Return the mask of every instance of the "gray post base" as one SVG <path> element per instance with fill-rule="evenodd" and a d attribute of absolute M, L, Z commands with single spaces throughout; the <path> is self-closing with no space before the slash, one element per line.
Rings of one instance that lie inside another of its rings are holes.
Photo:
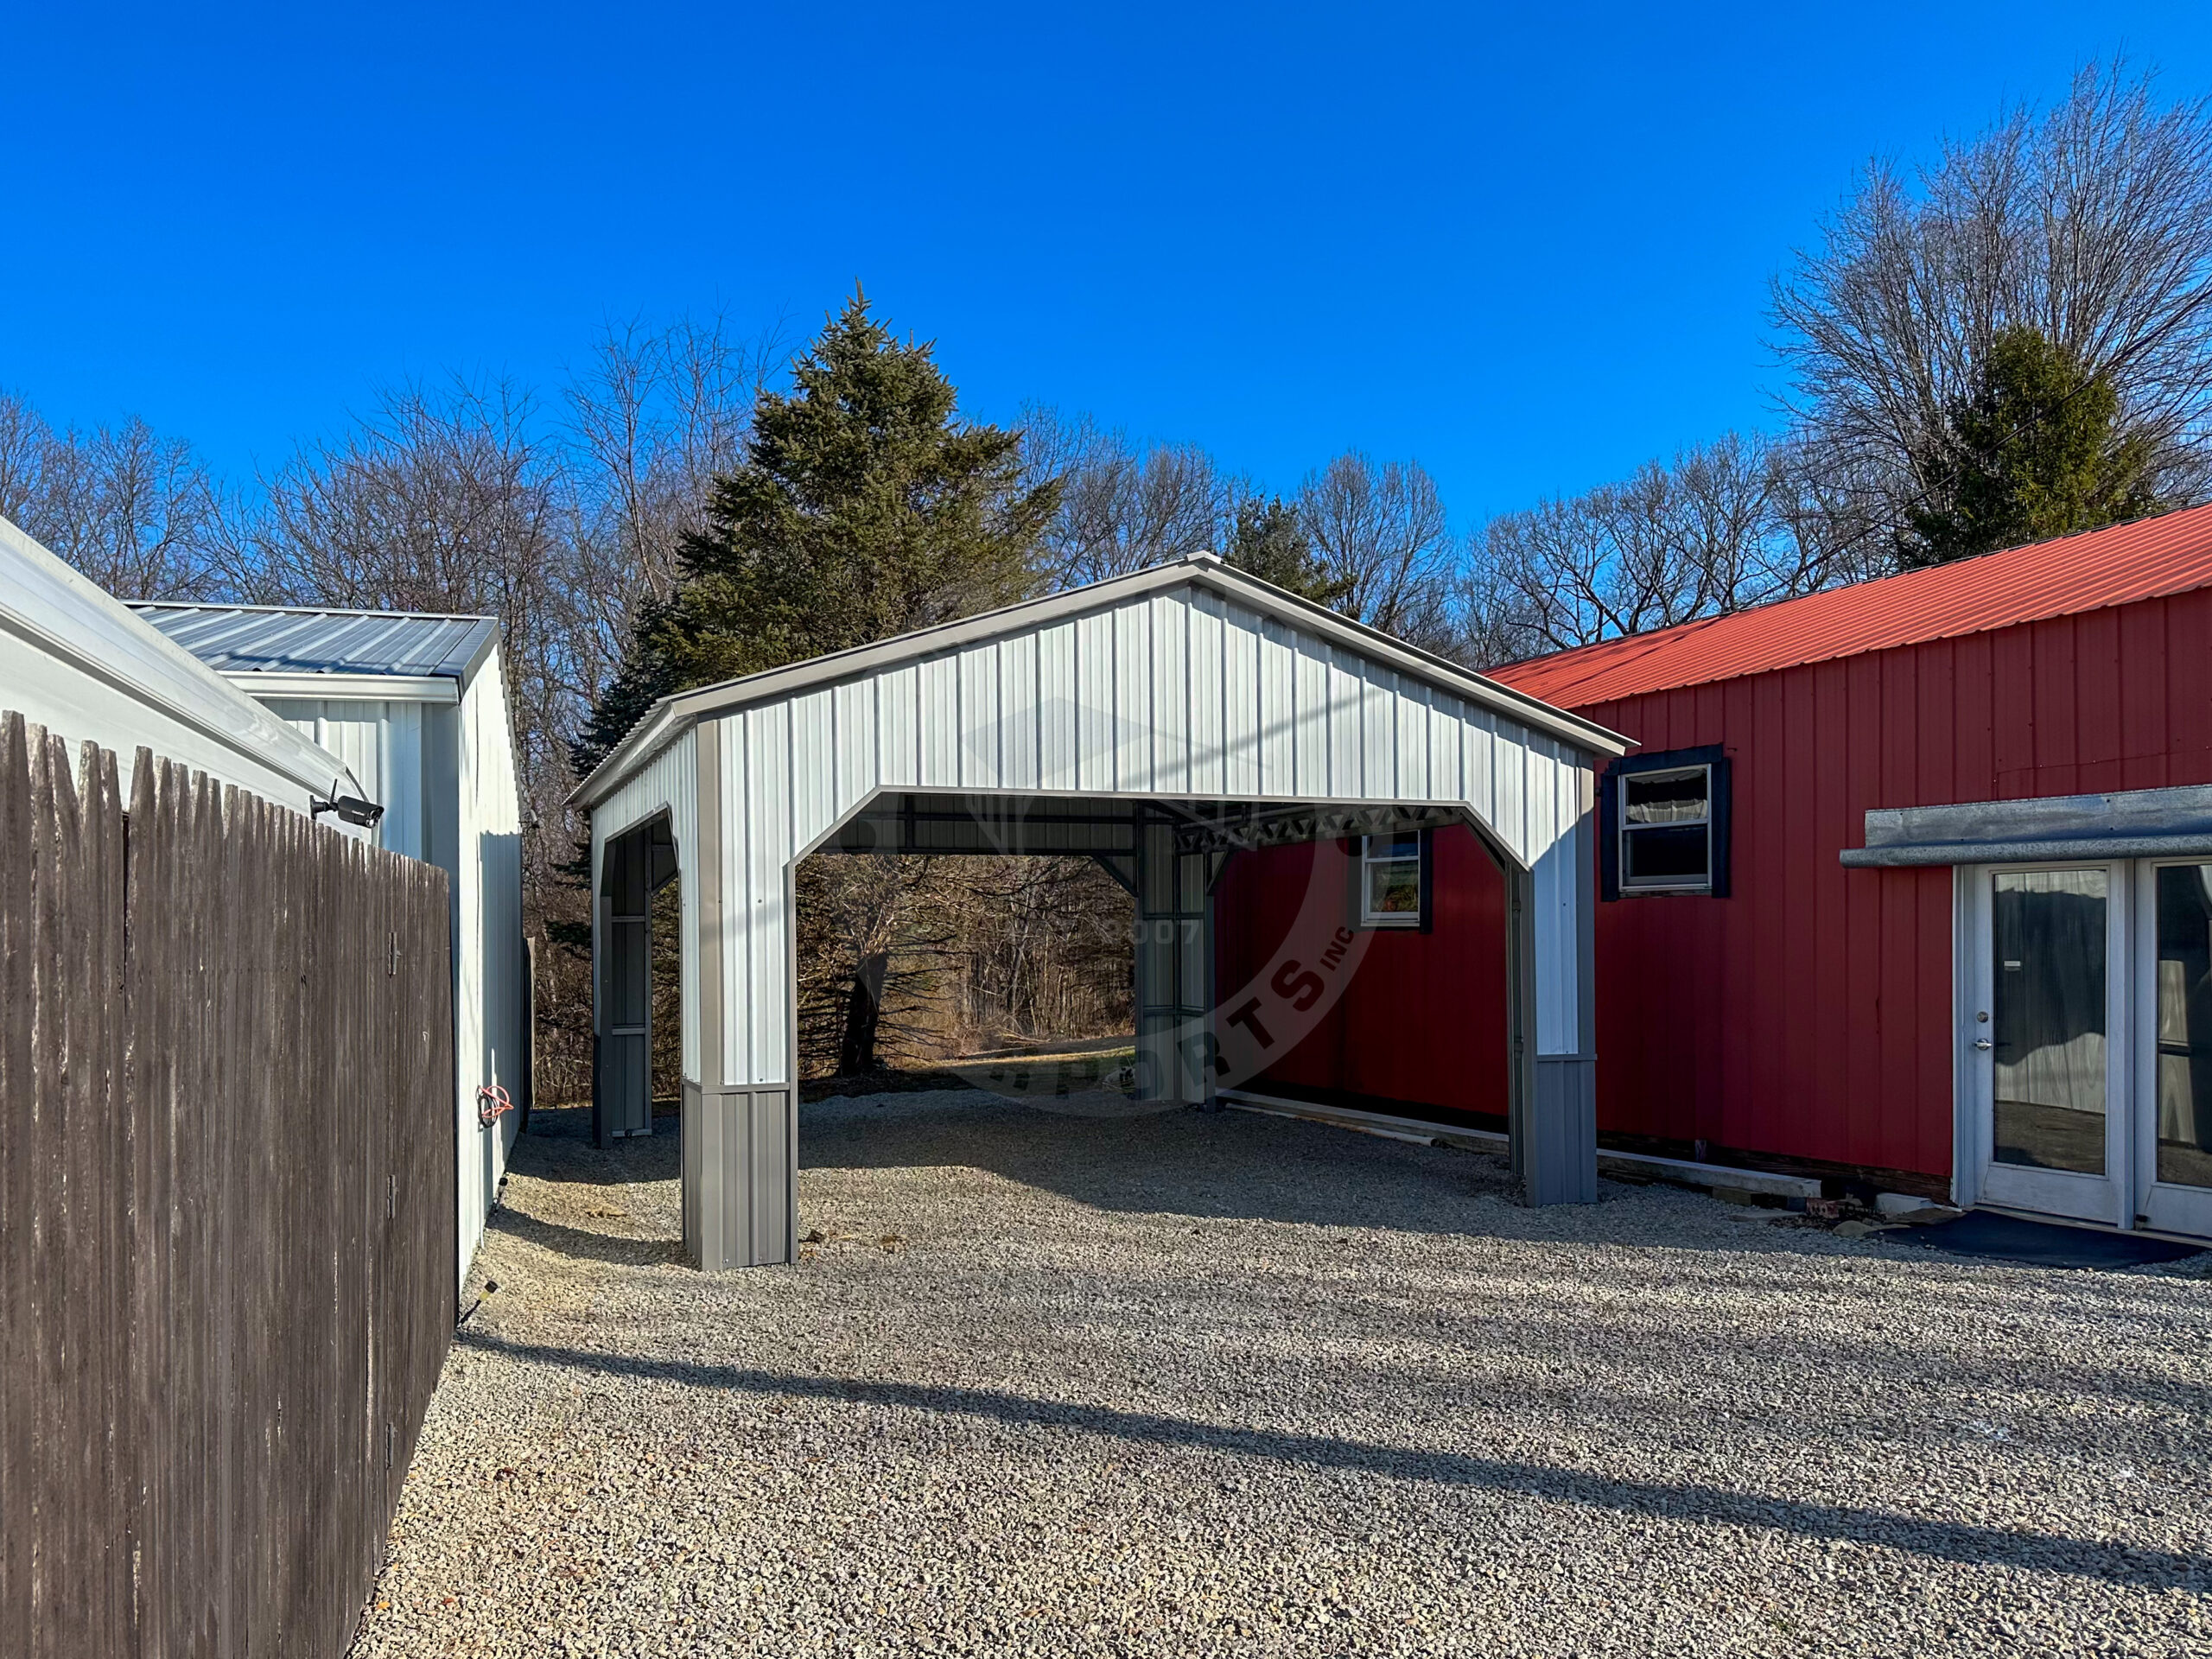
<path fill-rule="evenodd" d="M 1595 1058 L 1588 1056 L 1538 1056 L 1535 1068 L 1534 1099 L 1512 1126 L 1515 1166 L 1522 1180 L 1526 1201 L 1532 1205 L 1595 1203 L 1597 1197 L 1597 1161 L 1595 1139 Z"/>
<path fill-rule="evenodd" d="M 708 1089 L 686 1080 L 683 1095 L 682 1140 L 683 1243 L 690 1263 L 706 1272 L 792 1262 L 796 1253 L 796 1091 L 788 1084 Z"/>

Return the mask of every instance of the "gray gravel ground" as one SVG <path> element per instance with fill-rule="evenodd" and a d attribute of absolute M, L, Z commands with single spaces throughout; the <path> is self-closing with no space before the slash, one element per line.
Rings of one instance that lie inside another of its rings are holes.
<path fill-rule="evenodd" d="M 429 1414 L 358 1654 L 476 1654 L 2208 1655 L 2212 1646 L 2212 1285 L 2196 1264 L 2121 1274 L 2032 1269 L 1783 1225 L 1680 1190 L 1608 1185 L 1594 1208 L 1522 1209 L 1497 1160 L 1249 1115 L 1073 1117 L 958 1091 L 830 1101 L 804 1108 L 803 1226 L 820 1233 L 798 1265 L 708 1278 L 679 1264 L 673 1136 L 601 1154 L 569 1135 L 530 1136 L 476 1270 L 499 1286 L 461 1332 Z"/>

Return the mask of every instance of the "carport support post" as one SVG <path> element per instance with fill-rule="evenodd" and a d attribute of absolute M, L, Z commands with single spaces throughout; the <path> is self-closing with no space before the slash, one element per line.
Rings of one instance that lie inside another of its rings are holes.
<path fill-rule="evenodd" d="M 1211 909 L 1207 887 L 1213 871 L 1205 853 L 1179 850 L 1173 818 L 1141 806 L 1135 810 L 1133 870 L 1138 938 L 1133 955 L 1136 1077 L 1140 1099 L 1204 1105 L 1212 1092 Z"/>
<path fill-rule="evenodd" d="M 619 1137 L 651 1131 L 650 883 L 646 834 L 634 828 L 602 842 L 594 906 L 594 1141 L 603 1148 Z"/>
<path fill-rule="evenodd" d="M 1530 1205 L 1596 1202 L 1597 1192 L 1595 1130 L 1594 875 L 1588 853 L 1590 779 L 1585 772 L 1580 827 L 1547 856 L 1571 861 L 1573 891 L 1571 933 L 1547 941 L 1549 955 L 1572 950 L 1574 993 L 1573 1052 L 1543 1052 L 1540 1045 L 1538 926 L 1561 929 L 1563 918 L 1554 912 L 1538 917 L 1535 874 L 1503 860 L 1509 899 L 1509 976 L 1511 1006 L 1510 1147 L 1513 1163 Z"/>
<path fill-rule="evenodd" d="M 682 1140 L 682 1220 L 685 1254 L 695 1266 L 711 1272 L 796 1260 L 796 1082 L 760 1083 L 728 1078 L 724 1042 L 726 950 L 721 874 L 725 820 L 721 721 L 702 721 L 697 735 L 697 845 L 692 861 L 698 887 L 696 953 L 698 1077 L 683 1083 Z M 765 1015 L 779 1007 L 786 1028 L 785 1062 L 796 1077 L 795 867 L 787 860 L 782 871 L 785 944 L 781 955 L 784 984 L 754 983 L 750 989 Z M 775 969 L 757 963 L 755 971 L 766 980 Z"/>

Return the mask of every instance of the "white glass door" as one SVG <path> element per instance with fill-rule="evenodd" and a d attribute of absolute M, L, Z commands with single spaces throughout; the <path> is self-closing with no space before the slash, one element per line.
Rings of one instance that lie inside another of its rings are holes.
<path fill-rule="evenodd" d="M 1978 1201 L 2085 1220 L 2129 1225 L 2131 1103 L 2127 972 L 2128 904 L 2126 865 L 1982 868 L 1973 874 L 1976 969 L 1968 1027 Z"/>
<path fill-rule="evenodd" d="M 2142 972 L 2135 1001 L 2141 1010 L 2134 1164 L 2138 1214 L 2143 1224 L 2157 1230 L 2212 1236 L 2212 861 L 2145 862 L 2140 868 L 2137 960 Z"/>

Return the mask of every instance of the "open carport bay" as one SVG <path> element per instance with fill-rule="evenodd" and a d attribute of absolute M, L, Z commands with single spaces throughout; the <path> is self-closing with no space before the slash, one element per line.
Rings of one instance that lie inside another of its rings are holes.
<path fill-rule="evenodd" d="M 1789 1227 L 1680 1190 L 1604 1185 L 1598 1206 L 1526 1209 L 1498 1160 L 1240 1113 L 1081 1117 L 954 1091 L 805 1106 L 798 1264 L 710 1276 L 682 1267 L 673 1139 L 596 1152 L 561 1113 L 539 1116 L 475 1272 L 499 1283 L 461 1333 L 426 1426 L 359 1654 L 1780 1654 L 2201 1653 L 2212 1648 L 2212 1287 L 2189 1265 L 2124 1274 L 2031 1269 Z"/>

